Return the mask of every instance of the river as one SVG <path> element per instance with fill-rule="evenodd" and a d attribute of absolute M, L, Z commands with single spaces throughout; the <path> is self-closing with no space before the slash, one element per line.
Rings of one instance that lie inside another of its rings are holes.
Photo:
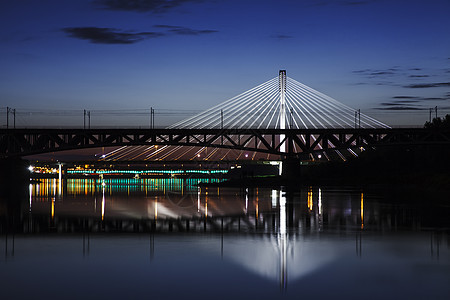
<path fill-rule="evenodd" d="M 1 231 L 0 248 L 3 253 L 0 257 L 0 293 L 3 299 L 51 298 L 74 299 L 135 299 L 139 298 L 166 299 L 345 299 L 450 299 L 450 260 L 449 209 L 445 193 L 379 187 L 368 189 L 357 186 L 308 186 L 273 188 L 219 187 L 217 181 L 204 179 L 149 178 L 145 179 L 70 179 L 60 182 L 56 179 L 43 179 L 39 182 L 16 188 L 21 190 L 3 197 L 0 203 Z M 210 184 L 198 185 L 201 181 Z"/>

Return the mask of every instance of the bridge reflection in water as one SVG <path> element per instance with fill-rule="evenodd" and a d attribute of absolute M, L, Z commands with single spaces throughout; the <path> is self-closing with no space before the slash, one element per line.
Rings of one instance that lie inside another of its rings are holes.
<path fill-rule="evenodd" d="M 52 237 L 63 235 L 66 239 L 75 237 L 79 244 L 74 248 L 81 249 L 82 242 L 83 255 L 92 255 L 91 245 L 99 245 L 106 235 L 120 239 L 123 235 L 140 237 L 149 236 L 149 248 L 146 243 L 140 245 L 148 250 L 151 259 L 158 255 L 159 244 L 169 237 L 177 240 L 198 239 L 198 251 L 220 252 L 220 257 L 224 260 L 235 262 L 250 272 L 279 283 L 282 290 L 286 289 L 289 282 L 296 281 L 348 256 L 363 257 L 366 250 L 372 255 L 384 247 L 384 240 L 388 240 L 387 245 L 408 251 L 427 248 L 428 257 L 442 257 L 449 253 L 449 248 L 442 247 L 449 236 L 433 230 L 424 232 L 418 229 L 437 225 L 433 218 L 429 219 L 409 207 L 403 209 L 397 204 L 391 207 L 372 194 L 353 188 L 306 187 L 293 190 L 279 190 L 267 188 L 223 188 L 215 186 L 196 186 L 202 179 L 72 179 L 60 183 L 57 179 L 45 179 L 29 186 L 29 199 L 22 202 L 18 215 L 11 215 L 11 209 L 2 209 L 1 233 L 5 235 L 4 242 L 5 258 L 11 257 L 18 249 L 23 252 L 31 237 L 41 236 Z M 405 230 L 416 234 L 399 237 L 396 232 Z M 376 239 L 378 232 L 382 232 L 383 242 Z M 175 251 L 183 251 L 184 241 Z M 206 237 L 209 241 L 207 246 L 202 239 Z M 386 235 L 394 232 L 394 238 Z"/>
<path fill-rule="evenodd" d="M 267 188 L 223 188 L 213 184 L 219 179 L 192 179 L 161 178 L 157 179 L 70 179 L 61 184 L 58 179 L 43 179 L 41 183 L 30 185 L 29 211 L 33 217 L 27 227 L 32 232 L 43 230 L 62 232 L 80 231 L 76 223 L 80 218 L 88 220 L 90 231 L 107 232 L 187 232 L 248 232 L 274 234 L 286 234 L 291 231 L 297 234 L 306 232 L 321 231 L 326 228 L 362 229 L 364 220 L 362 192 L 351 191 L 350 195 L 325 188 L 311 187 L 301 190 L 278 190 Z M 54 227 L 36 226 L 40 221 L 49 219 L 53 222 Z M 370 207 L 372 220 L 378 215 L 378 207 Z M 327 200 L 331 196 L 334 201 L 341 201 L 338 208 L 331 205 Z M 214 185 L 197 185 L 202 182 L 208 181 Z"/>

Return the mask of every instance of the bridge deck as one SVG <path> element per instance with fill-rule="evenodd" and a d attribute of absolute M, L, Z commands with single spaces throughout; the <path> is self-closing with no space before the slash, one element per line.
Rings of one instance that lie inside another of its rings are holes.
<path fill-rule="evenodd" d="M 0 129 L 0 156 L 5 157 L 21 156 L 58 151 L 99 147 L 122 146 L 153 145 L 203 147 L 221 148 L 252 151 L 278 155 L 295 156 L 321 151 L 367 147 L 372 147 L 382 145 L 407 144 L 450 144 L 450 129 L 434 130 L 419 128 L 379 128 L 369 129 L 357 128 L 315 129 L 177 129 L 141 129 L 119 129 L 115 128 L 103 129 L 52 129 L 22 128 L 20 129 Z M 286 152 L 281 151 L 283 142 L 286 146 Z"/>

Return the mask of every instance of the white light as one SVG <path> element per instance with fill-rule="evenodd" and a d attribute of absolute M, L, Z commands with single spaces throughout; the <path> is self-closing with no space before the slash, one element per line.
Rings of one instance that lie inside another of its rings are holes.
<path fill-rule="evenodd" d="M 248 156 L 248 154 L 245 154 L 246 159 Z"/>
<path fill-rule="evenodd" d="M 245 213 L 247 213 L 248 209 L 248 199 L 249 201 L 248 196 L 248 188 L 246 188 L 245 193 Z"/>
<path fill-rule="evenodd" d="M 29 210 L 31 213 L 32 201 L 33 188 L 32 184 L 29 184 Z"/>
<path fill-rule="evenodd" d="M 287 232 L 287 221 L 286 202 L 286 197 L 284 193 L 280 190 L 279 194 L 280 200 L 280 232 L 279 232 L 282 236 L 286 234 Z"/>
<path fill-rule="evenodd" d="M 202 155 L 198 154 L 197 157 L 200 157 Z"/>
<path fill-rule="evenodd" d="M 319 159 L 322 157 L 320 153 L 318 156 Z"/>
<path fill-rule="evenodd" d="M 102 188 L 102 202 L 101 213 L 102 221 L 104 220 L 105 212 L 105 190 L 106 189 Z"/>
<path fill-rule="evenodd" d="M 319 187 L 318 198 L 319 214 L 320 215 L 322 215 L 322 193 L 320 188 Z"/>
<path fill-rule="evenodd" d="M 106 156 L 104 153 L 101 157 L 101 158 L 105 158 Z"/>
<path fill-rule="evenodd" d="M 28 168 L 29 171 L 32 172 L 34 171 L 34 167 L 30 165 Z"/>
<path fill-rule="evenodd" d="M 61 163 L 57 164 L 59 165 L 58 174 L 58 195 L 61 196 L 62 190 L 62 165 Z"/>
<path fill-rule="evenodd" d="M 200 212 L 200 203 L 201 189 L 202 188 L 198 187 L 198 193 L 197 197 L 198 203 L 197 212 Z"/>
<path fill-rule="evenodd" d="M 276 190 L 272 190 L 272 196 L 271 194 L 272 202 L 272 206 L 274 209 L 277 205 L 277 199 L 278 191 Z"/>

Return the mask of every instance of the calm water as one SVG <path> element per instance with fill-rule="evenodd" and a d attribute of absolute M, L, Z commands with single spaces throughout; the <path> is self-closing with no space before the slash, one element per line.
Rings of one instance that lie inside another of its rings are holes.
<path fill-rule="evenodd" d="M 60 184 L 58 180 L 48 179 L 2 199 L 0 206 L 1 225 L 0 292 L 2 299 L 50 298 L 73 299 L 134 299 L 138 298 L 159 299 L 302 299 L 450 299 L 450 261 L 449 208 L 442 193 L 417 193 L 399 189 L 394 192 L 383 189 L 368 191 L 360 188 L 315 186 L 291 189 L 197 187 L 198 179 L 140 179 L 118 180 L 70 180 Z"/>

